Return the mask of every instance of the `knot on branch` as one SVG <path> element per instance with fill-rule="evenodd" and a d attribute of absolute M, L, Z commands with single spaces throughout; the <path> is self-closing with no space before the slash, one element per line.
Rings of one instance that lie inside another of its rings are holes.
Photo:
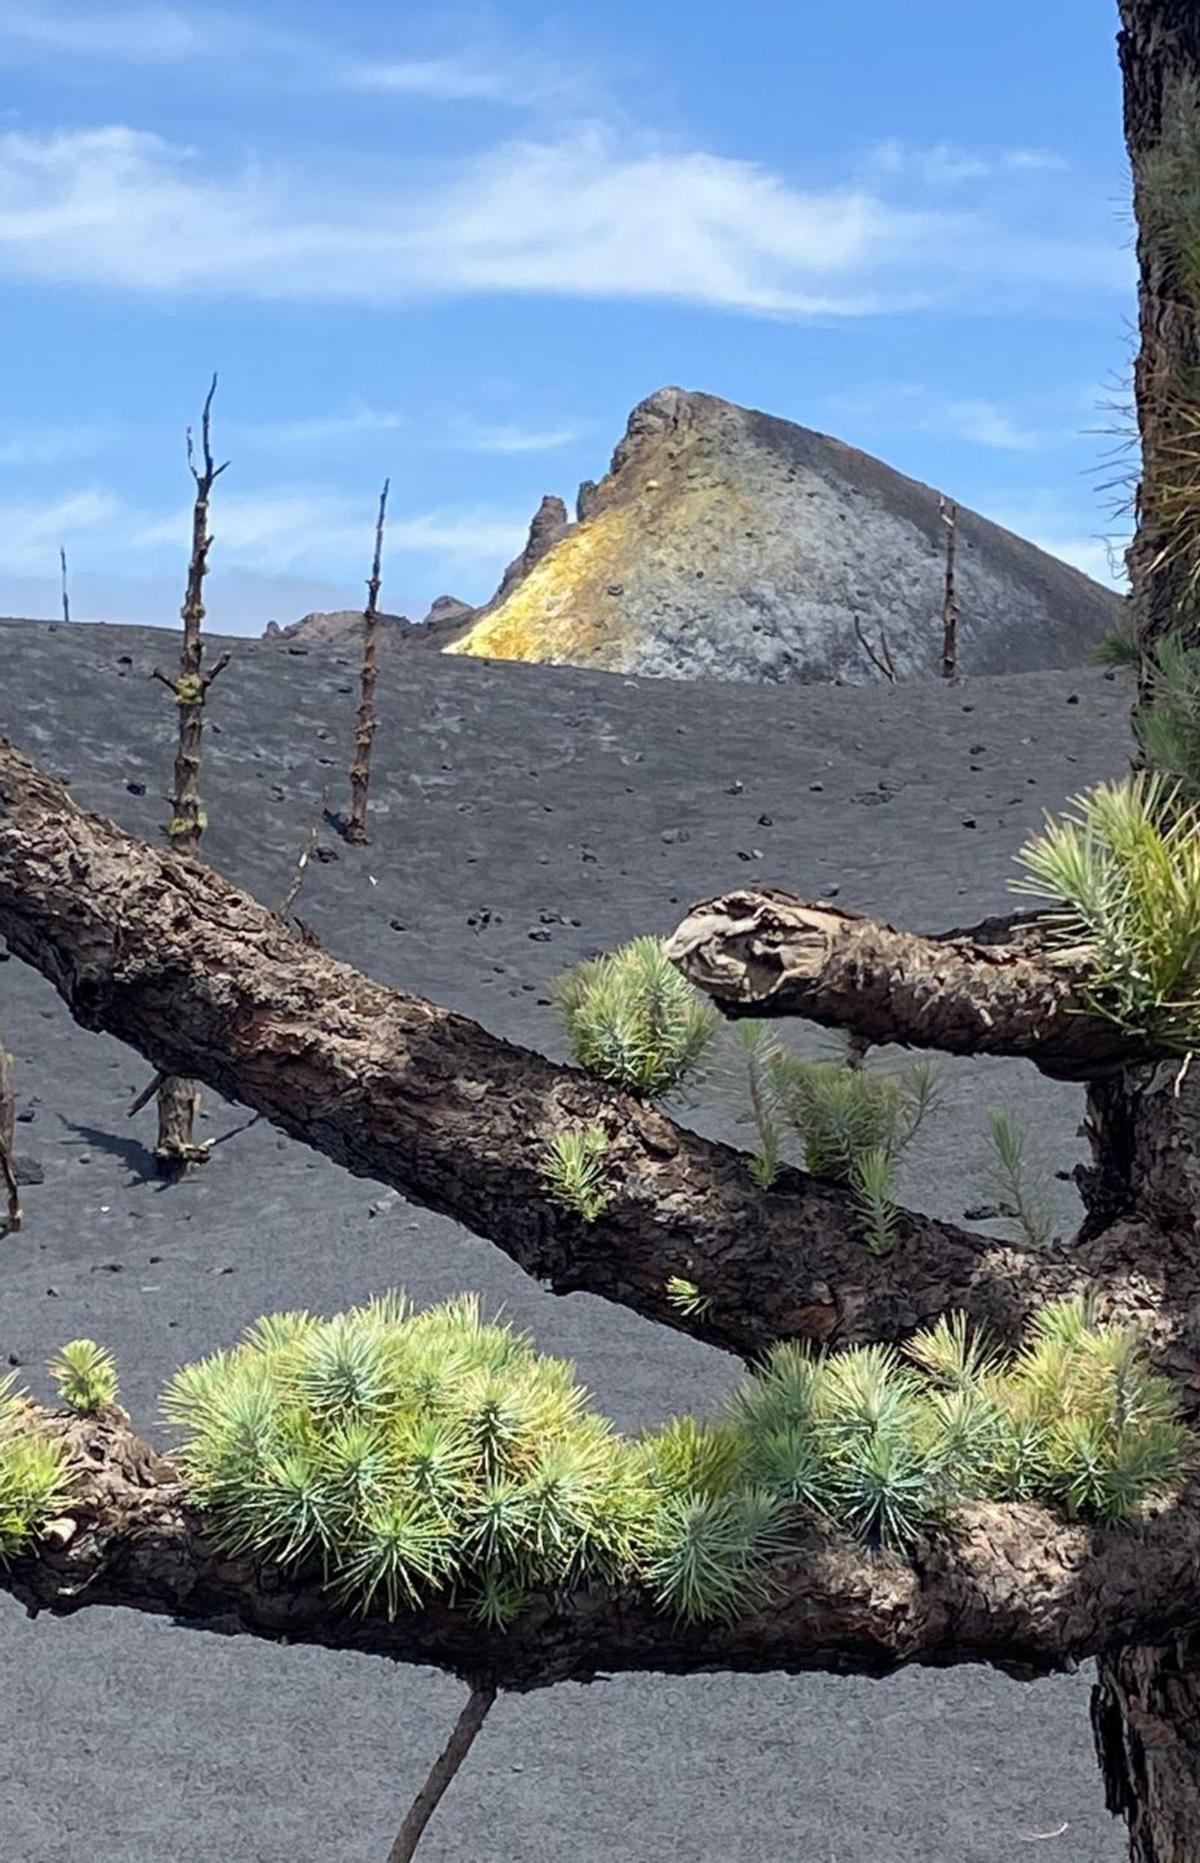
<path fill-rule="evenodd" d="M 801 987 L 816 980 L 826 967 L 838 929 L 848 915 L 823 901 L 810 905 L 761 890 L 731 894 L 697 906 L 665 944 L 665 953 L 690 981 L 714 999 L 727 1014 L 747 1014 L 768 1002 L 785 987 Z"/>

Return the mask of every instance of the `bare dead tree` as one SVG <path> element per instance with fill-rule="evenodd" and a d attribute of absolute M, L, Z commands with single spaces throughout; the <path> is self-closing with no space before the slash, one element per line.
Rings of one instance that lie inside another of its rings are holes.
<path fill-rule="evenodd" d="M 351 808 L 345 830 L 345 841 L 356 846 L 366 845 L 369 839 L 367 824 L 368 795 L 372 746 L 377 726 L 376 688 L 377 674 L 378 597 L 380 587 L 383 538 L 389 482 L 385 480 L 379 502 L 372 567 L 367 586 L 368 597 L 363 619 L 363 650 L 359 704 L 356 719 L 355 756 L 350 770 Z"/>
<path fill-rule="evenodd" d="M 0 1040 L 0 1175 L 6 1191 L 6 1227 L 10 1232 L 20 1229 L 23 1219 L 23 1215 L 15 1169 L 15 1097 L 11 1056 Z"/>
<path fill-rule="evenodd" d="M 218 380 L 214 373 L 202 410 L 200 464 L 196 459 L 192 427 L 187 428 L 187 461 L 195 486 L 192 522 L 192 544 L 185 598 L 181 610 L 183 630 L 179 670 L 173 677 L 157 667 L 152 675 L 170 689 L 178 709 L 179 731 L 171 799 L 172 814 L 164 830 L 175 852 L 191 857 L 196 854 L 206 821 L 199 790 L 202 750 L 204 710 L 209 690 L 232 656 L 224 651 L 207 671 L 203 668 L 204 642 L 201 629 L 205 613 L 203 589 L 212 537 L 208 528 L 212 487 L 229 462 L 216 467 L 211 446 L 211 411 Z M 157 1082 L 158 1128 L 155 1157 L 163 1175 L 174 1175 L 206 1160 L 209 1148 L 195 1140 L 195 1122 L 199 1108 L 199 1092 L 193 1081 L 169 1075 Z"/>
<path fill-rule="evenodd" d="M 864 633 L 859 617 L 856 613 L 853 618 L 853 622 L 857 638 L 871 661 L 890 683 L 896 683 L 897 679 L 896 671 L 882 625 L 880 629 L 880 649 L 876 650 L 871 644 Z"/>
<path fill-rule="evenodd" d="M 65 548 L 60 545 L 61 593 L 61 604 L 64 623 L 70 624 L 70 609 L 68 585 L 67 562 Z"/>
<path fill-rule="evenodd" d="M 957 505 L 939 496 L 939 513 L 945 529 L 945 569 L 942 617 L 943 627 L 943 639 L 941 669 L 943 677 L 949 679 L 955 676 L 957 665 L 957 642 L 958 608 L 956 582 Z"/>

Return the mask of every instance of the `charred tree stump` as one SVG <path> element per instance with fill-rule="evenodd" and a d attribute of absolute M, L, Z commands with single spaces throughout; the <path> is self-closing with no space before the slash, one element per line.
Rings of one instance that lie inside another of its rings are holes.
<path fill-rule="evenodd" d="M 363 622 L 363 651 L 359 705 L 356 720 L 355 755 L 350 771 L 351 806 L 344 837 L 349 844 L 362 847 L 368 843 L 367 813 L 371 755 L 377 724 L 376 686 L 377 682 L 378 597 L 380 588 L 383 537 L 389 482 L 385 480 L 380 499 L 375 535 L 374 553 Z"/>

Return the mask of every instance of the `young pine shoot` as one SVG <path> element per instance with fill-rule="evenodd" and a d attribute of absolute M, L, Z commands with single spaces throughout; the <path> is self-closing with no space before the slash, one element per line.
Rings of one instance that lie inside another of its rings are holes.
<path fill-rule="evenodd" d="M 604 1158 L 610 1142 L 602 1126 L 594 1125 L 583 1129 L 568 1129 L 555 1135 L 543 1164 L 543 1172 L 553 1194 L 588 1223 L 595 1221 L 608 1208 L 609 1198 L 604 1189 Z"/>
<path fill-rule="evenodd" d="M 1045 1250 L 1053 1239 L 1053 1215 L 1046 1196 L 1048 1188 L 1044 1174 L 1033 1170 L 1028 1161 L 1025 1135 L 1011 1114 L 1006 1109 L 995 1109 L 990 1116 L 988 1136 L 991 1152 L 987 1173 L 988 1186 L 1002 1214 L 1015 1221 L 1032 1248 Z"/>

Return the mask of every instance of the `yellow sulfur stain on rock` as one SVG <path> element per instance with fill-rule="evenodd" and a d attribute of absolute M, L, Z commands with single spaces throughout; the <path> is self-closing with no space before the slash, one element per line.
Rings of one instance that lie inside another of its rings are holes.
<path fill-rule="evenodd" d="M 635 629 L 625 615 L 620 596 L 608 591 L 621 581 L 620 562 L 631 560 L 638 548 L 636 513 L 626 506 L 613 506 L 568 533 L 494 612 L 483 617 L 465 636 L 442 649 L 450 654 L 554 664 L 568 664 L 620 656 L 633 641 Z"/>

